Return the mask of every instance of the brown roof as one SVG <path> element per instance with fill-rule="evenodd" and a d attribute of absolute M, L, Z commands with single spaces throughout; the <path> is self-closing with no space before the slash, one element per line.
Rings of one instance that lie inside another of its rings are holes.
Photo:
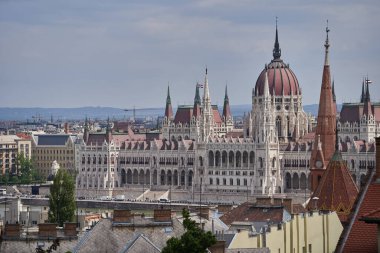
<path fill-rule="evenodd" d="M 273 223 L 278 223 L 283 221 L 284 207 L 282 206 L 261 206 L 257 205 L 247 202 L 246 202 L 231 210 L 223 215 L 220 219 L 228 226 L 232 223 L 238 221 L 261 222 L 267 222 L 268 220 Z"/>
<path fill-rule="evenodd" d="M 309 203 L 309 209 L 313 209 L 316 205 L 321 210 L 325 210 L 336 211 L 342 223 L 346 221 L 350 213 L 358 194 L 358 189 L 339 151 L 336 151 L 329 163 L 317 188 L 313 194 Z M 313 198 L 318 198 L 315 204 Z"/>
<path fill-rule="evenodd" d="M 180 123 L 185 124 L 185 123 L 190 124 L 191 119 L 193 114 L 193 108 L 188 106 L 179 106 L 176 112 L 176 114 L 174 118 L 174 123 L 176 124 Z"/>
<path fill-rule="evenodd" d="M 378 231 L 377 224 L 370 224 L 360 220 L 360 218 L 366 215 L 370 214 L 374 211 L 378 212 L 373 214 L 379 216 L 379 211 L 380 205 L 380 183 L 373 181 L 369 186 L 367 191 L 363 192 L 364 196 L 362 203 L 358 206 L 359 210 L 358 214 L 355 218 L 354 222 L 350 230 L 346 241 L 343 250 L 343 252 L 351 253 L 358 252 L 364 253 L 377 252 L 377 235 Z"/>

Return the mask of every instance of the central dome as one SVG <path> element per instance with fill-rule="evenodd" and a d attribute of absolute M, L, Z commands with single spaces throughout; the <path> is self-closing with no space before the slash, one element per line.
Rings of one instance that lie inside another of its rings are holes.
<path fill-rule="evenodd" d="M 265 78 L 265 73 L 267 70 L 269 89 L 270 95 L 281 96 L 285 96 L 296 95 L 301 94 L 298 81 L 295 75 L 291 69 L 290 69 L 288 64 L 285 64 L 281 58 L 281 50 L 279 46 L 278 37 L 278 32 L 276 26 L 276 38 L 273 51 L 273 56 L 274 58 L 269 65 L 266 65 L 264 70 L 262 71 L 257 80 L 255 87 L 255 96 L 262 96 L 264 92 Z"/>

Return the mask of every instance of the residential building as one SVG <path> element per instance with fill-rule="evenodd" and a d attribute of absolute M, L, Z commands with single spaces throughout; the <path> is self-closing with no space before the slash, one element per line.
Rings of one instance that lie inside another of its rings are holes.
<path fill-rule="evenodd" d="M 1 174 L 5 174 L 6 172 L 13 173 L 17 173 L 17 154 L 23 155 L 30 160 L 31 157 L 31 150 L 32 152 L 31 140 L 27 138 L 22 138 L 16 135 L 0 135 L 0 164 Z"/>
<path fill-rule="evenodd" d="M 52 166 L 54 162 L 58 163 L 61 168 L 68 170 L 74 171 L 75 167 L 75 161 L 74 163 L 75 153 L 75 142 L 77 138 L 77 135 L 61 134 L 33 134 L 32 137 L 32 150 L 33 160 L 38 171 L 46 178 L 52 174 Z"/>

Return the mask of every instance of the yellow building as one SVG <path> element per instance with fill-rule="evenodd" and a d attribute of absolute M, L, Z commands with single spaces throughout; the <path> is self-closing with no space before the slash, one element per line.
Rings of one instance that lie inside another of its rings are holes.
<path fill-rule="evenodd" d="M 33 158 L 36 167 L 39 172 L 46 177 L 50 175 L 52 171 L 52 165 L 55 160 L 59 164 L 60 168 L 62 168 L 70 170 L 74 170 L 75 161 L 74 163 L 75 154 L 74 150 L 76 137 L 75 135 L 63 134 L 42 134 L 40 135 L 33 135 L 32 142 L 32 150 Z"/>
<path fill-rule="evenodd" d="M 254 232 L 247 230 L 241 230 L 236 234 L 227 249 L 241 249 L 266 247 L 270 249 L 270 252 L 277 253 L 310 253 L 314 252 L 323 253 L 327 253 L 334 252 L 341 233 L 343 228 L 336 212 L 327 212 L 323 213 L 313 212 L 309 212 L 294 215 L 291 220 L 281 224 L 273 226 L 265 227 L 258 232 Z"/>
<path fill-rule="evenodd" d="M 17 160 L 16 162 L 17 154 L 23 153 L 26 158 L 31 159 L 31 140 L 21 138 L 15 135 L 0 135 L 0 166 L 1 174 L 5 174 L 6 171 L 10 171 L 12 173 L 17 173 Z"/>

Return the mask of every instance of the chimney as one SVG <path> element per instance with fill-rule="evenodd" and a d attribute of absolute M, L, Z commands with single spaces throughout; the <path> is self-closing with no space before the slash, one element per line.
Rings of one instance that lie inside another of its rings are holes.
<path fill-rule="evenodd" d="M 260 205 L 269 206 L 272 204 L 272 199 L 269 197 L 257 197 L 256 200 L 256 205 Z"/>
<path fill-rule="evenodd" d="M 67 236 L 77 236 L 77 233 L 76 228 L 77 224 L 73 222 L 64 223 L 64 235 Z"/>
<path fill-rule="evenodd" d="M 293 213 L 293 208 L 292 199 L 290 198 L 284 198 L 283 201 L 283 203 L 282 203 L 285 209 L 291 214 Z"/>
<path fill-rule="evenodd" d="M 40 223 L 42 224 L 38 224 L 39 230 L 38 235 L 39 237 L 43 237 L 56 238 L 57 236 L 57 224 L 53 223 Z"/>
<path fill-rule="evenodd" d="M 67 121 L 64 125 L 64 132 L 67 134 L 69 134 L 69 125 Z"/>
<path fill-rule="evenodd" d="M 113 222 L 119 222 L 130 223 L 133 216 L 133 215 L 130 210 L 114 210 L 113 218 Z"/>
<path fill-rule="evenodd" d="M 154 209 L 154 221 L 157 222 L 171 222 L 171 210 L 169 209 Z"/>
<path fill-rule="evenodd" d="M 201 208 L 200 209 L 200 216 L 205 219 L 208 220 L 209 220 L 210 216 L 211 216 L 210 213 L 211 212 L 209 207 L 203 207 Z"/>
<path fill-rule="evenodd" d="M 17 223 L 18 224 L 6 224 L 5 227 L 5 234 L 4 234 L 6 238 L 20 238 L 21 230 L 21 225 Z"/>
<path fill-rule="evenodd" d="M 380 137 L 376 137 L 375 139 L 376 145 L 376 182 L 380 183 Z"/>

